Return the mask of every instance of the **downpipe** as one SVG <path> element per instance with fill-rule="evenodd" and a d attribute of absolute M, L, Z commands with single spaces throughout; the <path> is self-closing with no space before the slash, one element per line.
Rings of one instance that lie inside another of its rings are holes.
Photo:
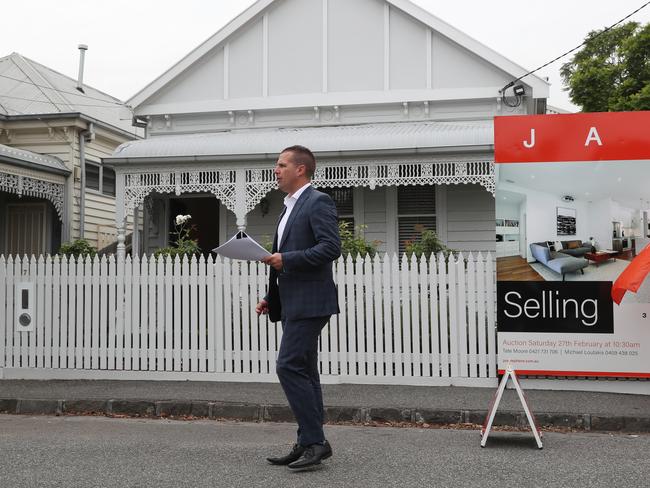
<path fill-rule="evenodd" d="M 94 124 L 90 123 L 87 130 L 81 131 L 79 134 L 79 155 L 81 172 L 80 193 L 80 217 L 79 238 L 83 239 L 85 235 L 85 202 L 86 184 L 85 151 L 85 146 L 86 142 L 91 142 L 95 140 L 95 135 Z"/>

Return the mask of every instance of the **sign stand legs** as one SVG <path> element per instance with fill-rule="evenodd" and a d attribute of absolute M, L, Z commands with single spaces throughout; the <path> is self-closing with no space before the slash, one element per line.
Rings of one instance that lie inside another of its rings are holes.
<path fill-rule="evenodd" d="M 515 373 L 509 363 L 493 398 L 484 423 L 481 433 L 481 447 L 485 447 L 498 407 L 507 384 L 508 380 L 512 379 L 514 385 L 518 395 L 527 417 L 528 422 L 532 431 L 538 448 L 542 450 L 543 446 L 541 439 L 542 435 L 541 431 L 537 428 L 534 418 L 527 403 L 525 396 Z"/>

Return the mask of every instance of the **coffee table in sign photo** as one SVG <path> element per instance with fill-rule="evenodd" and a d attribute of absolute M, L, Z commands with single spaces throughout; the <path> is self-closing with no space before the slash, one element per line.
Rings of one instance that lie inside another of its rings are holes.
<path fill-rule="evenodd" d="M 603 250 L 595 252 L 589 252 L 584 255 L 585 258 L 593 262 L 597 267 L 599 263 L 605 262 L 610 259 L 615 259 L 618 252 L 613 250 Z"/>

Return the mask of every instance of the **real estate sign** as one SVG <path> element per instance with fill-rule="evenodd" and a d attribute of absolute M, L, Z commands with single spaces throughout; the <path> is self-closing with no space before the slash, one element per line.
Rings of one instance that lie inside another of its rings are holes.
<path fill-rule="evenodd" d="M 650 276 L 635 293 L 627 293 L 619 305 L 612 300 L 612 285 L 650 241 L 650 112 L 495 117 L 497 266 L 497 313 L 499 370 L 509 365 L 521 374 L 641 377 L 650 377 Z"/>

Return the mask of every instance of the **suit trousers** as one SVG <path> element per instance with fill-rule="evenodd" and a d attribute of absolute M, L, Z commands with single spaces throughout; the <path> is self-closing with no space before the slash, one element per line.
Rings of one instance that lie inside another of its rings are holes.
<path fill-rule="evenodd" d="M 298 424 L 297 444 L 306 446 L 324 441 L 323 424 L 324 419 L 322 394 L 318 369 L 318 340 L 321 330 L 331 316 L 313 318 L 293 320 L 289 319 L 282 319 L 283 334 L 280 346 L 276 369 L 280 382 Z"/>

